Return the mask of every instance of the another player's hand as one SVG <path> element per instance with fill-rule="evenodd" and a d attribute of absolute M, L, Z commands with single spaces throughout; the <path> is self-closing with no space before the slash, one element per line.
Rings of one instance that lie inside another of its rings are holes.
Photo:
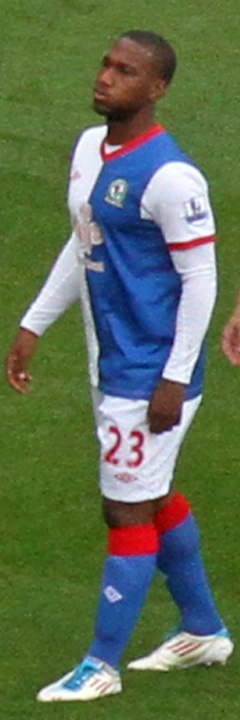
<path fill-rule="evenodd" d="M 149 403 L 148 412 L 148 419 L 150 431 L 157 434 L 169 430 L 180 423 L 182 407 L 184 399 L 186 385 L 180 383 L 171 381 L 163 378 L 160 383 L 154 391 Z"/>
<path fill-rule="evenodd" d="M 233 314 L 230 318 L 223 331 L 221 343 L 222 350 L 225 355 L 228 359 L 232 365 L 240 366 L 240 309 L 238 304 Z"/>
<path fill-rule="evenodd" d="M 31 376 L 28 372 L 28 363 L 36 351 L 38 338 L 35 334 L 28 330 L 23 328 L 20 328 L 19 332 L 7 358 L 6 359 L 6 378 L 11 387 L 23 394 L 28 393 L 31 389 L 29 384 L 31 381 Z"/>

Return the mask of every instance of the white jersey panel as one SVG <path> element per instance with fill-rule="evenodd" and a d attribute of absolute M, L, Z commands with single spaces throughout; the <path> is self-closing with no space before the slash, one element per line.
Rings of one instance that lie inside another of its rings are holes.
<path fill-rule="evenodd" d="M 98 384 L 98 366 L 99 348 L 95 330 L 95 326 L 90 303 L 88 287 L 85 274 L 86 258 L 86 252 L 91 252 L 91 246 L 92 240 L 97 242 L 95 224 L 91 222 L 91 209 L 89 203 L 89 198 L 102 167 L 103 162 L 100 150 L 102 142 L 106 134 L 106 125 L 87 129 L 80 138 L 74 153 L 70 173 L 68 196 L 68 206 L 76 240 L 77 256 L 79 268 L 79 273 L 81 292 L 82 311 L 84 322 L 88 354 L 88 365 L 91 384 L 96 388 Z"/>
<path fill-rule="evenodd" d="M 84 263 L 85 250 L 82 242 L 80 225 L 83 220 L 85 235 L 92 235 L 92 228 L 88 219 L 81 212 L 81 208 L 87 206 L 90 195 L 102 166 L 102 160 L 100 152 L 100 145 L 106 133 L 106 126 L 88 129 L 80 138 L 75 148 L 70 173 L 68 197 L 68 203 L 73 229 L 71 237 L 63 249 L 53 267 L 45 283 L 37 297 L 25 314 L 21 321 L 21 326 L 30 330 L 40 337 L 65 311 L 70 305 L 79 300 L 82 306 L 88 352 L 88 361 L 91 385 L 98 386 L 98 345 L 90 303 Z"/>
<path fill-rule="evenodd" d="M 80 138 L 76 146 L 73 156 L 70 172 L 68 195 L 68 205 L 73 226 L 74 228 L 78 220 L 79 212 L 81 205 L 88 202 L 92 190 L 94 186 L 103 164 L 102 156 L 100 151 L 102 142 L 106 134 L 106 125 L 87 129 Z"/>
<path fill-rule="evenodd" d="M 189 164 L 181 162 L 170 162 L 163 165 L 154 175 L 151 179 L 142 197 L 141 204 L 141 218 L 153 220 L 161 229 L 167 244 L 175 246 L 203 238 L 212 237 L 215 233 L 215 223 L 209 200 L 208 187 L 206 180 L 198 169 Z"/>
<path fill-rule="evenodd" d="M 79 270 L 81 293 L 81 306 L 84 323 L 86 341 L 87 345 L 88 359 L 88 365 L 89 377 L 91 385 L 96 388 L 99 382 L 98 362 L 99 354 L 99 346 L 95 330 L 95 325 L 91 308 L 85 270 L 84 266 L 79 261 Z"/>

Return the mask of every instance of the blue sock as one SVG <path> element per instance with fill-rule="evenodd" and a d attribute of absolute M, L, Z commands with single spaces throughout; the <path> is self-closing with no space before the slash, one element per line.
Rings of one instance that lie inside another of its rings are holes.
<path fill-rule="evenodd" d="M 192 514 L 188 514 L 184 521 L 161 535 L 161 549 L 158 555 L 158 568 L 165 574 L 167 587 L 180 612 L 181 618 L 180 625 L 181 629 L 193 634 L 200 635 L 214 634 L 223 628 L 223 623 L 217 611 L 205 571 L 200 549 L 200 542 L 197 524 Z"/>
<path fill-rule="evenodd" d="M 118 666 L 120 659 L 137 621 L 153 577 L 156 567 L 156 559 L 157 539 L 156 530 L 154 529 L 156 548 L 154 552 L 148 550 L 146 545 L 146 553 L 128 555 L 124 554 L 111 554 L 107 557 L 104 568 L 101 592 L 97 615 L 95 630 L 95 636 L 87 654 L 101 659 L 114 667 Z M 143 526 L 137 526 L 138 530 Z"/>

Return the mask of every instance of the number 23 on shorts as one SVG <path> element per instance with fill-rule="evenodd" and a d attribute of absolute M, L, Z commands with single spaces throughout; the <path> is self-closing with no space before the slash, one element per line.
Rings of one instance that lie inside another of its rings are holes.
<path fill-rule="evenodd" d="M 130 468 L 135 468 L 140 466 L 144 459 L 144 448 L 145 436 L 142 431 L 136 429 L 131 431 L 127 439 L 129 447 L 129 457 L 125 459 L 126 465 Z M 114 425 L 110 425 L 108 429 L 112 437 L 112 444 L 104 456 L 104 461 L 113 465 L 118 465 L 121 463 L 120 452 L 123 441 L 123 437 L 118 427 Z"/>

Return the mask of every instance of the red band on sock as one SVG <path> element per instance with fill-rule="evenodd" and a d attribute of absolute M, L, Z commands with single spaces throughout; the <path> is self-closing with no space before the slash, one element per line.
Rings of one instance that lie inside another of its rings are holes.
<path fill-rule="evenodd" d="M 188 501 L 182 494 L 178 493 L 174 493 L 169 503 L 157 513 L 155 520 L 157 529 L 160 534 L 167 532 L 183 522 L 187 517 L 191 511 L 191 507 Z"/>
<path fill-rule="evenodd" d="M 139 525 L 119 527 L 112 528 L 109 530 L 108 541 L 108 554 L 121 556 L 129 555 L 133 556 L 138 555 L 150 554 L 158 552 L 159 548 L 159 540 L 156 525 L 146 524 L 144 525 Z"/>

